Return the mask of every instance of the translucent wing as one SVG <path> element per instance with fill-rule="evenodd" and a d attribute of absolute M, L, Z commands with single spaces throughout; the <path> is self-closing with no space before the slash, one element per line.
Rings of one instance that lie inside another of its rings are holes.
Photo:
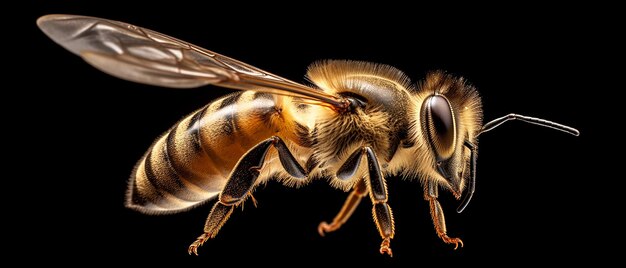
<path fill-rule="evenodd" d="M 343 99 L 272 74 L 247 64 L 154 31 L 121 22 L 91 17 L 71 15 L 47 15 L 38 19 L 37 23 L 41 30 L 57 43 L 82 58 L 90 64 L 104 72 L 120 78 L 136 82 L 159 86 L 175 88 L 191 88 L 211 84 L 242 90 L 253 90 L 299 97 L 328 104 L 336 108 L 343 108 L 348 104 Z"/>

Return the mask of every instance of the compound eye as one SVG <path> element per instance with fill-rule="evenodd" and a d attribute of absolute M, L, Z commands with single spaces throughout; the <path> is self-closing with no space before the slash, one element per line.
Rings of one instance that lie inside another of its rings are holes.
<path fill-rule="evenodd" d="M 426 98 L 421 109 L 422 118 L 421 119 L 423 128 L 429 143 L 437 155 L 437 160 L 440 161 L 450 158 L 454 151 L 456 136 L 456 128 L 453 111 L 449 102 L 443 95 L 433 95 Z"/>

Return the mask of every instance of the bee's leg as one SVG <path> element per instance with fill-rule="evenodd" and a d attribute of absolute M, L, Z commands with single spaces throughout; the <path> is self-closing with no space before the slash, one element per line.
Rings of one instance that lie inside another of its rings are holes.
<path fill-rule="evenodd" d="M 363 197 L 367 195 L 367 187 L 364 179 L 361 179 L 355 186 L 349 195 L 340 211 L 333 220 L 330 224 L 324 221 L 320 223 L 318 227 L 318 231 L 321 236 L 325 236 L 325 233 L 334 231 L 340 228 L 350 217 L 353 213 Z"/>
<path fill-rule="evenodd" d="M 273 136 L 261 142 L 248 151 L 239 161 L 232 171 L 226 184 L 219 196 L 219 200 L 214 205 L 206 221 L 203 234 L 197 238 L 197 240 L 191 244 L 188 250 L 189 254 L 193 253 L 197 255 L 197 248 L 209 239 L 215 236 L 223 225 L 228 219 L 232 212 L 234 207 L 244 201 L 252 190 L 258 177 L 266 155 L 272 144 L 277 150 L 281 164 L 290 175 L 297 178 L 306 178 L 307 174 L 305 170 L 295 159 L 282 139 L 276 136 Z"/>
<path fill-rule="evenodd" d="M 394 235 L 394 222 L 391 209 L 387 203 L 388 197 L 386 183 L 379 165 L 378 160 L 373 150 L 369 147 L 365 147 L 363 149 L 368 161 L 368 167 L 369 175 L 366 181 L 369 187 L 369 194 L 373 204 L 373 214 L 376 225 L 383 240 L 380 247 L 380 253 L 382 254 L 386 253 L 392 256 L 392 251 L 390 247 L 390 241 Z"/>
<path fill-rule="evenodd" d="M 222 204 L 220 200 L 214 204 L 214 205 L 210 212 L 205 224 L 204 233 L 197 238 L 188 248 L 188 253 L 198 255 L 197 248 L 201 246 L 209 239 L 214 237 L 222 226 L 228 219 L 232 213 L 234 206 Z"/>
<path fill-rule="evenodd" d="M 432 182 L 426 182 L 424 189 L 424 198 L 429 202 L 431 218 L 432 218 L 437 234 L 445 243 L 451 244 L 455 244 L 455 248 L 456 250 L 460 244 L 463 248 L 463 241 L 459 238 L 450 238 L 447 234 L 445 219 L 443 210 L 438 200 L 438 189 L 436 184 Z"/>
<path fill-rule="evenodd" d="M 336 176 L 340 179 L 347 179 L 352 177 L 358 170 L 363 155 L 366 156 L 368 164 L 368 175 L 364 180 L 371 200 L 373 204 L 373 216 L 378 230 L 383 240 L 380 247 L 381 254 L 387 253 L 392 257 L 392 252 L 390 246 L 390 241 L 394 235 L 394 223 L 391 209 L 387 203 L 387 194 L 386 183 L 379 165 L 378 160 L 374 152 L 371 148 L 366 146 L 359 149 L 350 155 L 344 164 L 338 170 Z M 352 199 L 349 198 L 344 207 L 336 219 L 340 217 Z"/>

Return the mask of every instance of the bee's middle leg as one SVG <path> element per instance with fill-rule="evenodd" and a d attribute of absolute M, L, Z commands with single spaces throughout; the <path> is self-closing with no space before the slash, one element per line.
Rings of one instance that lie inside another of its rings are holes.
<path fill-rule="evenodd" d="M 367 182 L 369 189 L 369 194 L 373 204 L 373 214 L 376 225 L 383 240 L 380 247 L 380 253 L 392 256 L 392 251 L 390 245 L 391 240 L 394 236 L 395 232 L 394 221 L 392 211 L 387 202 L 388 196 L 386 183 L 379 165 L 378 160 L 373 150 L 369 147 L 365 147 L 364 152 L 367 158 L 369 174 Z"/>
<path fill-rule="evenodd" d="M 320 223 L 318 227 L 318 231 L 321 236 L 325 236 L 325 233 L 332 232 L 340 228 L 350 217 L 353 213 L 363 197 L 367 195 L 367 187 L 365 183 L 364 179 L 360 179 L 351 192 L 346 200 L 344 204 L 339 212 L 330 224 L 324 221 Z"/>
<path fill-rule="evenodd" d="M 357 185 L 339 214 L 332 223 L 346 221 L 356 206 L 362 195 L 367 191 L 373 204 L 373 216 L 378 230 L 383 240 L 380 247 L 380 253 L 392 256 L 392 251 L 390 247 L 390 242 L 394 235 L 394 222 L 391 209 L 387 202 L 388 198 L 386 184 L 377 158 L 374 152 L 370 147 L 366 146 L 359 149 L 351 154 L 344 164 L 339 169 L 336 174 L 338 179 L 347 179 L 353 176 L 359 168 L 363 155 L 365 155 L 368 163 L 368 174 L 363 180 L 366 185 Z"/>
<path fill-rule="evenodd" d="M 248 151 L 239 161 L 232 171 L 226 184 L 219 196 L 219 200 L 214 205 L 206 221 L 203 234 L 196 239 L 190 246 L 188 250 L 189 254 L 197 254 L 197 248 L 209 239 L 215 236 L 232 213 L 235 206 L 243 202 L 247 196 L 249 196 L 256 182 L 270 146 L 274 146 L 277 150 L 280 162 L 284 169 L 292 176 L 299 179 L 306 179 L 307 173 L 297 161 L 281 138 L 276 136 L 273 136 L 261 142 Z"/>

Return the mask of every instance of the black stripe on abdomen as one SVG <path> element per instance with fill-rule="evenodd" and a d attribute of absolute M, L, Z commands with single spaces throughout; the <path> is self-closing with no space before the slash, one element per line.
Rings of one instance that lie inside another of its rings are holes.
<path fill-rule="evenodd" d="M 202 147 L 200 134 L 201 124 L 202 119 L 205 115 L 209 105 L 207 105 L 198 111 L 192 116 L 186 129 L 187 129 L 188 133 L 192 136 L 193 145 L 193 149 L 194 149 L 196 153 L 201 152 L 203 148 Z M 177 127 L 175 127 L 170 134 L 170 137 L 168 137 L 168 145 L 174 142 L 173 140 L 177 130 Z"/>
<path fill-rule="evenodd" d="M 161 192 L 162 187 L 159 182 L 159 178 L 157 178 L 153 170 L 151 160 L 152 150 L 151 150 L 143 161 L 144 161 L 144 170 L 146 177 L 146 178 L 155 190 L 155 192 L 161 199 L 165 198 Z"/>
<path fill-rule="evenodd" d="M 224 120 L 226 120 L 222 130 L 225 135 L 232 135 L 236 131 L 237 127 L 237 123 L 238 117 L 236 109 L 236 105 L 234 108 L 229 110 L 225 115 Z M 219 105 L 217 110 L 227 109 L 228 106 L 235 105 L 243 93 L 239 92 L 230 95 L 223 99 Z"/>
<path fill-rule="evenodd" d="M 168 153 L 167 146 L 167 140 L 164 136 L 161 141 L 157 142 L 150 152 L 146 157 L 145 164 L 145 171 L 147 179 L 155 188 L 162 197 L 168 194 L 179 199 L 186 201 L 198 201 L 189 190 L 173 166 L 171 157 Z M 171 131 L 168 135 L 172 135 Z"/>
<path fill-rule="evenodd" d="M 165 152 L 167 153 L 170 165 L 173 171 L 183 180 L 200 188 L 204 188 L 204 182 L 207 174 L 199 174 L 193 167 L 192 162 L 202 159 L 210 155 L 209 148 L 205 148 L 202 143 L 200 134 L 201 124 L 200 119 L 206 114 L 207 106 L 193 114 L 186 125 L 178 125 L 171 130 L 167 138 L 165 146 Z M 212 167 L 211 163 L 206 163 L 208 169 Z M 177 138 L 179 143 L 177 145 Z"/>

